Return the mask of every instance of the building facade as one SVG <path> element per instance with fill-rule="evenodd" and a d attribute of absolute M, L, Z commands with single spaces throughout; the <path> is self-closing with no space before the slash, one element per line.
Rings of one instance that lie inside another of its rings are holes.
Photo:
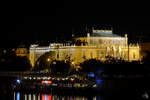
<path fill-rule="evenodd" d="M 16 48 L 15 51 L 16 56 L 23 56 L 21 57 L 25 56 L 28 57 L 29 53 L 27 48 Z"/>
<path fill-rule="evenodd" d="M 43 47 L 36 45 L 31 45 L 30 47 L 29 54 L 29 58 L 33 67 L 34 67 L 35 64 L 38 58 L 47 52 L 55 51 L 55 59 L 57 60 L 61 60 L 70 59 L 73 63 L 73 64 L 77 65 L 87 59 L 92 59 L 90 58 L 98 59 L 102 61 L 105 61 L 107 56 L 109 56 L 113 57 L 117 59 L 123 59 L 127 61 L 139 61 L 140 59 L 140 49 L 138 44 L 128 44 L 128 38 L 126 33 L 124 37 L 123 37 L 113 34 L 112 30 L 93 30 L 93 32 L 91 34 L 89 33 L 88 32 L 86 37 L 81 37 L 75 38 L 76 43 L 78 41 L 82 44 L 80 45 L 73 45 L 68 43 L 62 44 L 64 43 L 51 43 L 49 46 Z"/>

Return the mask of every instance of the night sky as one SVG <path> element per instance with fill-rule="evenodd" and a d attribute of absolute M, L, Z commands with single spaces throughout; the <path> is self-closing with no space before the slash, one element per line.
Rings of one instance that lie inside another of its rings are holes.
<path fill-rule="evenodd" d="M 24 10 L 17 8 L 9 7 L 7 11 L 2 12 L 1 25 L 0 47 L 2 48 L 7 47 L 16 47 L 21 44 L 25 44 L 28 45 L 32 43 L 40 43 L 46 45 L 50 44 L 49 43 L 49 42 L 69 40 L 71 38 L 71 34 L 74 33 L 76 37 L 77 36 L 81 36 L 86 35 L 87 30 L 86 29 L 86 25 L 89 30 L 88 31 L 93 27 L 95 27 L 95 29 L 101 29 L 113 27 L 115 33 L 118 34 L 122 35 L 126 33 L 129 35 L 130 42 L 138 42 L 140 37 L 143 41 L 149 41 L 150 37 L 149 35 L 150 23 L 150 17 L 148 16 L 138 16 L 141 14 L 134 16 L 130 16 L 130 14 L 123 14 L 117 15 L 116 13 L 112 14 L 108 12 L 109 13 L 105 14 L 99 10 L 92 10 L 82 9 L 72 9 L 71 5 L 66 5 L 69 3 L 62 2 L 57 5 L 57 7 L 49 7 L 49 6 L 43 9 L 39 8 L 35 9 L 34 8 L 30 9 L 29 8 Z"/>

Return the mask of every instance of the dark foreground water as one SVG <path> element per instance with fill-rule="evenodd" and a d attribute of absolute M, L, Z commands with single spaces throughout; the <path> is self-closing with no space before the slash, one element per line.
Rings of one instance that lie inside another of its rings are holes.
<path fill-rule="evenodd" d="M 129 99 L 134 100 L 149 100 L 149 96 L 148 95 L 140 94 L 138 97 L 138 95 L 136 96 L 131 93 L 130 95 L 126 94 L 127 92 L 123 94 L 119 93 L 117 94 L 111 93 L 113 94 L 105 94 L 93 95 L 91 91 L 91 96 L 90 93 L 88 95 L 84 95 L 84 92 L 83 95 L 78 95 L 74 94 L 70 95 L 69 93 L 69 95 L 65 94 L 65 95 L 58 94 L 48 93 L 34 93 L 18 92 L 14 92 L 12 91 L 11 93 L 3 95 L 2 96 L 0 99 L 1 100 L 131 100 Z"/>
<path fill-rule="evenodd" d="M 103 99 L 99 96 L 90 96 L 92 97 L 88 96 L 90 97 L 82 96 L 76 96 L 70 95 L 66 96 L 68 95 L 63 96 L 59 95 L 45 94 L 29 94 L 18 92 L 14 92 L 13 95 L 13 100 L 101 100 Z"/>
<path fill-rule="evenodd" d="M 12 93 L 4 95 L 3 96 L 1 99 L 2 100 L 127 100 L 126 96 L 121 96 L 120 94 L 112 96 L 113 95 L 89 95 L 91 94 L 87 95 L 84 95 L 84 92 L 83 95 L 78 95 L 74 94 L 70 95 L 64 95 L 48 93 L 28 93 L 16 92 L 12 92 Z M 127 95 L 128 99 L 137 100 L 137 98 L 133 98 L 128 96 Z"/>
<path fill-rule="evenodd" d="M 100 89 L 101 89 L 105 90 L 102 92 L 98 92 L 88 91 L 80 92 L 77 94 L 72 91 L 69 91 L 69 93 L 66 93 L 66 91 L 59 91 L 54 93 L 53 91 L 44 93 L 45 92 L 39 92 L 33 91 L 35 92 L 23 91 L 12 91 L 11 88 L 11 82 L 15 79 L 10 79 L 10 77 L 0 77 L 1 81 L 0 82 L 0 100 L 130 100 L 128 99 L 135 100 L 148 100 L 150 97 L 150 87 L 149 89 L 150 83 L 150 78 L 144 79 L 134 79 L 128 80 L 130 79 L 124 80 L 103 80 L 103 83 Z"/>
<path fill-rule="evenodd" d="M 149 93 L 150 93 L 149 91 L 145 91 L 149 94 L 148 95 L 143 91 L 144 92 L 133 91 L 127 90 L 129 91 L 123 91 L 117 92 L 112 90 L 111 92 L 99 93 L 94 94 L 92 91 L 87 93 L 83 92 L 79 94 L 67 93 L 65 93 L 62 91 L 58 93 L 54 93 L 50 92 L 51 93 L 45 92 L 47 93 L 41 92 L 37 92 L 39 93 L 34 92 L 22 91 L 23 92 L 19 91 L 5 91 L 1 94 L 0 95 L 0 100 L 131 100 L 129 99 L 134 100 L 149 100 L 149 95 L 150 97 Z"/>

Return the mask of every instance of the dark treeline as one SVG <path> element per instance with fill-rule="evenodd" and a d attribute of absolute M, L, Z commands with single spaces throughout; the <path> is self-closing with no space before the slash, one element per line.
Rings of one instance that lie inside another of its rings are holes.
<path fill-rule="evenodd" d="M 113 74 L 111 75 L 115 74 L 119 75 L 124 74 L 148 74 L 150 71 L 148 67 L 149 66 L 147 66 L 144 64 L 140 64 L 140 62 L 138 61 L 131 62 L 127 62 L 123 60 L 108 60 L 104 62 L 99 61 L 99 60 L 94 59 L 90 59 L 88 60 L 87 60 L 80 64 L 81 68 L 81 70 L 79 71 L 84 72 L 92 72 L 97 73 L 98 70 L 104 70 L 102 71 L 106 74 Z"/>
<path fill-rule="evenodd" d="M 0 71 L 29 71 L 31 69 L 31 65 L 29 60 L 26 56 L 20 57 L 22 56 L 16 56 L 15 51 L 9 50 L 10 51 L 3 50 L 2 52 L 1 50 L 0 57 Z"/>

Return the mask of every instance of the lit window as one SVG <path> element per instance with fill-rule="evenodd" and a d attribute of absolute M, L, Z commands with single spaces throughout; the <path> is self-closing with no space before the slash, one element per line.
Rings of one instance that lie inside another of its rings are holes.
<path fill-rule="evenodd" d="M 104 54 L 101 50 L 100 54 L 100 58 L 102 58 Z"/>

